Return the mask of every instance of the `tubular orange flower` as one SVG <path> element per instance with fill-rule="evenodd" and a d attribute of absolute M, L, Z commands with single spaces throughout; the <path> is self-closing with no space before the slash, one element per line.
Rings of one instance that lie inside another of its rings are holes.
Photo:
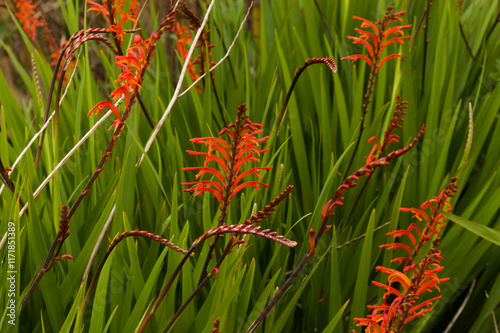
<path fill-rule="evenodd" d="M 195 46 L 201 50 L 200 54 L 196 56 L 195 60 L 189 62 L 188 67 L 188 73 L 193 80 L 194 81 L 199 78 L 199 75 L 205 73 L 205 63 L 208 57 L 209 67 L 211 68 L 215 63 L 210 61 L 211 55 L 210 49 L 216 46 L 211 44 L 209 39 L 210 35 L 210 30 L 204 30 L 202 34 L 201 33 L 200 43 Z M 178 39 L 176 47 L 181 55 L 183 60 L 185 60 L 187 55 L 187 44 L 191 42 L 192 39 L 187 28 L 178 24 L 172 28 Z M 197 31 L 201 25 L 201 21 L 187 6 L 185 0 L 181 0 L 179 3 L 179 8 L 177 11 L 180 15 L 187 19 L 190 24 L 189 29 Z M 194 65 L 199 65 L 199 74 L 196 73 Z M 201 88 L 196 87 L 197 91 L 201 94 Z"/>
<path fill-rule="evenodd" d="M 253 187 L 259 190 L 261 186 L 268 187 L 267 184 L 257 181 L 242 181 L 247 175 L 255 175 L 260 178 L 259 170 L 270 170 L 273 167 L 254 167 L 242 172 L 243 166 L 250 162 L 261 162 L 256 156 L 267 151 L 268 149 L 259 150 L 258 145 L 268 139 L 268 136 L 258 139 L 255 137 L 261 133 L 263 125 L 251 122 L 249 116 L 243 115 L 246 110 L 245 103 L 238 107 L 237 117 L 234 123 L 221 130 L 219 134 L 219 138 L 214 137 L 195 138 L 190 140 L 193 144 L 205 144 L 208 148 L 208 152 L 199 152 L 188 150 L 187 152 L 192 155 L 205 155 L 205 161 L 203 167 L 187 167 L 182 169 L 186 171 L 195 170 L 200 170 L 196 176 L 198 178 L 206 174 L 211 174 L 215 176 L 215 180 L 202 180 L 194 182 L 189 182 L 181 183 L 182 185 L 193 186 L 183 191 L 188 192 L 194 192 L 194 196 L 206 192 L 213 194 L 220 203 L 220 208 L 224 216 L 226 213 L 226 209 L 234 195 L 246 187 Z M 207 166 L 210 162 L 215 162 L 216 168 Z M 229 140 L 221 139 L 220 137 L 226 134 Z"/>
<path fill-rule="evenodd" d="M 139 6 L 139 2 L 136 0 L 131 0 L 127 2 L 123 0 L 103 0 L 103 6 L 93 1 L 87 0 L 88 4 L 92 6 L 86 12 L 96 11 L 98 16 L 99 12 L 105 17 L 109 25 L 108 32 L 114 33 L 120 45 L 123 43 L 123 38 L 125 34 L 123 27 L 126 22 L 130 22 L 137 25 L 137 18 Z M 125 8 L 129 8 L 126 11 Z"/>
<path fill-rule="evenodd" d="M 122 72 L 115 82 L 120 84 L 109 96 L 116 101 L 123 95 L 128 108 L 132 97 L 141 86 L 145 71 L 149 65 L 149 60 L 152 54 L 156 41 L 159 37 L 157 33 L 153 33 L 149 39 L 143 40 L 141 36 L 137 35 L 134 36 L 134 42 L 127 51 L 126 55 L 115 57 L 115 62 L 118 67 L 122 68 Z M 115 105 L 108 101 L 102 101 L 92 108 L 88 114 L 90 116 L 96 110 L 95 116 L 106 107 L 112 110 L 117 119 L 112 124 L 116 127 L 121 121 L 121 117 L 120 113 Z"/>
<path fill-rule="evenodd" d="M 372 32 L 357 28 L 355 29 L 360 35 L 359 37 L 349 36 L 347 38 L 353 41 L 353 44 L 362 44 L 367 49 L 369 56 L 358 54 L 351 55 L 341 59 L 344 60 L 350 59 L 354 62 L 359 59 L 365 60 L 371 68 L 373 73 L 376 74 L 381 66 L 389 59 L 393 59 L 404 58 L 398 54 L 391 54 L 381 59 L 380 60 L 381 53 L 386 47 L 393 43 L 403 44 L 405 39 L 412 37 L 410 36 L 404 36 L 403 29 L 411 28 L 411 25 L 401 25 L 390 27 L 389 26 L 391 22 L 402 21 L 401 16 L 407 11 L 402 11 L 391 14 L 393 7 L 389 7 L 382 21 L 378 21 L 374 23 L 361 17 L 353 16 L 354 19 L 362 21 L 361 28 L 370 28 Z M 389 38 L 393 33 L 396 37 Z"/>
<path fill-rule="evenodd" d="M 14 0 L 15 5 L 17 10 L 15 15 L 21 22 L 23 29 L 33 43 L 35 40 L 36 32 L 36 28 L 42 26 L 46 25 L 46 22 L 40 19 L 37 15 L 37 7 L 32 0 Z"/>
<path fill-rule="evenodd" d="M 452 197 L 457 188 L 456 178 L 452 178 L 450 184 L 436 197 L 421 204 L 422 209 L 430 208 L 431 213 L 429 216 L 424 210 L 400 208 L 401 210 L 414 212 L 416 217 L 422 222 L 421 215 L 424 219 L 426 226 L 422 231 L 414 222 L 405 230 L 397 230 L 386 234 L 395 238 L 405 236 L 410 240 L 411 246 L 400 242 L 379 246 L 388 249 L 403 249 L 409 256 L 392 259 L 392 262 L 405 264 L 401 270 L 377 266 L 376 269 L 388 275 L 386 284 L 374 281 L 372 283 L 386 290 L 382 304 L 378 306 L 367 306 L 373 312 L 365 318 L 353 318 L 357 326 L 365 326 L 365 332 L 400 332 L 405 325 L 415 318 L 420 318 L 432 310 L 432 303 L 442 297 L 440 296 L 425 300 L 420 299 L 424 292 L 440 291 L 439 284 L 449 279 L 447 278 L 439 278 L 437 274 L 445 268 L 439 264 L 442 259 L 440 251 L 436 249 L 439 244 L 439 237 L 435 238 L 429 251 L 419 263 L 415 259 L 423 245 L 436 235 L 444 225 L 445 218 L 439 211 L 444 207 L 449 207 L 448 197 Z M 399 291 L 392 283 L 398 283 L 403 287 L 403 291 Z"/>
<path fill-rule="evenodd" d="M 181 26 L 179 22 L 174 22 L 176 23 L 172 26 L 172 30 L 175 34 L 177 38 L 176 48 L 180 55 L 182 60 L 186 60 L 188 53 L 188 45 L 192 42 L 192 38 L 187 27 Z M 187 69 L 187 74 L 191 77 L 193 81 L 197 80 L 199 77 L 194 66 L 193 61 L 190 59 Z M 196 89 L 201 95 L 201 90 L 197 85 Z"/>

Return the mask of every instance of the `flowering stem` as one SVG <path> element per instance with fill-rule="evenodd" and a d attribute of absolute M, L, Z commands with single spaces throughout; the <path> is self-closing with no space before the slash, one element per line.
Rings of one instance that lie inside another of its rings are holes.
<path fill-rule="evenodd" d="M 181 269 L 187 260 L 193 252 L 196 246 L 192 245 L 186 254 L 179 263 L 170 277 L 167 283 L 157 298 L 153 306 L 144 319 L 141 324 L 136 333 L 142 333 L 145 328 L 162 301 L 168 291 L 173 283 L 175 279 L 180 272 Z"/>
<path fill-rule="evenodd" d="M 137 91 L 137 99 L 149 124 L 152 130 L 153 128 L 154 130 L 155 125 L 153 120 L 148 111 L 139 93 Z M 123 56 L 123 51 L 119 42 L 116 32 L 112 32 L 114 42 L 119 56 Z M 114 25 L 114 18 L 115 17 L 111 16 L 111 20 L 112 24 L 110 25 Z"/>
<path fill-rule="evenodd" d="M 55 258 L 60 249 L 60 246 L 56 254 L 54 257 L 54 252 L 58 243 L 58 238 L 62 236 L 58 233 L 54 239 L 54 240 L 49 250 L 45 260 L 41 268 L 36 277 L 22 301 L 21 306 L 19 311 L 21 312 L 23 309 L 27 301 L 30 297 L 35 289 L 38 285 L 40 281 L 43 276 L 48 270 L 47 268 L 48 268 L 51 262 L 51 259 Z"/>
<path fill-rule="evenodd" d="M 44 124 L 46 123 L 49 115 L 51 102 L 57 76 L 62 59 L 66 49 L 67 49 L 69 43 L 64 46 L 59 55 L 54 69 L 50 87 L 47 99 L 44 116 L 43 123 Z M 35 169 L 38 169 L 39 161 L 41 157 L 41 152 L 43 145 L 45 131 L 43 131 L 41 135 L 40 142 L 37 151 L 35 159 Z"/>
<path fill-rule="evenodd" d="M 131 94 L 129 102 L 119 122 L 116 127 L 112 137 L 109 142 L 104 153 L 103 154 L 99 163 L 91 177 L 72 206 L 68 214 L 68 219 L 70 219 L 75 212 L 82 200 L 84 196 L 88 194 L 91 187 L 98 176 L 103 171 L 103 167 L 111 154 L 116 142 L 120 136 L 124 126 L 125 122 L 128 118 L 132 107 L 138 95 L 139 89 L 139 84 Z M 151 37 L 151 44 L 148 49 L 145 59 L 145 65 L 142 67 L 139 81 L 142 81 L 145 75 L 152 56 L 154 47 L 156 40 Z M 156 33 L 158 39 L 162 31 L 163 27 L 160 27 Z"/>
<path fill-rule="evenodd" d="M 107 29 L 95 28 L 90 28 L 90 29 L 78 31 L 72 35 L 62 48 L 60 52 L 54 68 L 53 74 L 45 108 L 44 117 L 42 125 L 46 123 L 49 116 L 50 108 L 51 103 L 56 81 L 58 78 L 59 68 L 61 67 L 63 58 L 66 54 L 69 47 L 72 46 L 72 50 L 67 56 L 63 65 L 62 70 L 66 71 L 65 66 L 69 59 L 75 51 L 77 47 L 81 45 L 81 43 L 77 43 L 77 46 L 73 45 L 75 41 L 83 36 L 93 35 L 99 33 L 105 33 Z M 41 156 L 41 152 L 43 145 L 45 133 L 45 129 L 41 136 L 39 145 L 37 149 L 37 153 L 35 159 L 35 167 L 37 170 Z M 59 77 L 60 81 L 60 85 L 64 76 L 63 72 Z M 59 103 L 55 103 L 56 111 L 59 107 Z M 106 43 L 105 44 L 113 49 L 110 44 Z M 56 99 L 59 100 L 59 96 L 56 96 Z M 59 94 L 60 96 L 60 90 L 58 87 Z M 58 111 L 55 113 L 58 114 Z"/>
<path fill-rule="evenodd" d="M 362 113 L 360 127 L 359 135 L 349 162 L 344 174 L 343 178 L 345 179 L 349 173 L 349 170 L 352 164 L 358 149 L 362 136 L 364 128 L 364 122 L 366 118 L 366 114 L 369 112 L 368 105 L 371 101 L 370 97 L 374 91 L 373 87 L 376 80 L 377 73 L 375 69 L 376 69 L 378 65 L 378 60 L 371 68 L 370 75 L 367 86 L 362 106 Z M 376 59 L 379 60 L 379 47 L 377 46 L 375 50 Z"/>
<path fill-rule="evenodd" d="M 230 194 L 230 190 L 233 184 L 231 180 L 234 178 L 234 171 L 236 151 L 236 144 L 233 144 L 231 148 L 231 158 L 229 170 L 227 178 L 229 180 L 224 190 L 225 194 L 225 199 L 222 204 L 221 209 L 221 214 L 218 220 L 219 220 L 218 227 L 221 227 L 224 223 L 225 219 L 227 215 L 227 211 L 229 203 Z M 200 278 L 197 285 L 200 285 L 205 277 L 208 276 L 207 269 L 217 242 L 222 236 L 220 235 L 215 236 L 213 243 L 210 246 L 207 257 L 204 264 Z M 238 136 L 233 140 L 238 143 Z"/>
<path fill-rule="evenodd" d="M 129 107 L 135 100 L 135 96 L 132 96 L 129 105 L 124 113 L 122 117 L 122 121 L 118 125 L 115 130 L 112 137 L 107 146 L 94 172 L 89 180 L 71 207 L 67 217 L 71 218 L 74 213 L 79 206 L 85 195 L 89 194 L 89 190 L 98 176 L 103 170 L 103 167 L 106 162 L 111 154 L 111 152 L 123 129 L 124 125 L 123 121 L 127 119 L 129 114 L 130 109 Z"/>
<path fill-rule="evenodd" d="M 232 241 L 229 242 L 213 269 L 211 273 L 206 275 L 204 279 L 199 283 L 197 287 L 182 305 L 169 322 L 163 332 L 165 333 L 169 330 L 176 320 L 184 310 L 189 304 L 205 285 L 218 269 L 227 255 L 228 255 L 232 247 Z M 217 235 L 220 237 L 222 235 Z"/>
<path fill-rule="evenodd" d="M 254 321 L 247 331 L 247 333 L 253 332 L 257 327 L 263 320 L 278 301 L 283 295 L 293 282 L 310 258 L 310 251 L 309 249 L 300 262 L 286 281 L 266 307 L 261 313 L 258 318 Z M 320 236 L 319 231 L 317 236 Z"/>

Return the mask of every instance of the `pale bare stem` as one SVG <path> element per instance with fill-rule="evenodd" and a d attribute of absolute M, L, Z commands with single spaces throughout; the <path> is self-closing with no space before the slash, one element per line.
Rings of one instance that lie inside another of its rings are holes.
<path fill-rule="evenodd" d="M 101 272 L 107 259 L 113 250 L 120 242 L 126 238 L 131 237 L 142 237 L 153 240 L 168 247 L 168 248 L 185 255 L 186 256 L 190 256 L 191 252 L 189 252 L 179 247 L 158 235 L 153 234 L 146 231 L 133 230 L 135 231 L 126 231 L 121 234 L 117 237 L 113 239 L 99 265 L 93 277 L 88 289 L 83 303 L 79 311 L 79 315 L 83 314 L 90 299 L 90 297 L 97 284 Z"/>
<path fill-rule="evenodd" d="M 10 176 L 12 172 L 20 161 L 27 151 L 36 140 L 45 130 L 50 123 L 55 113 L 55 109 L 42 127 L 33 137 L 19 155 L 11 167 L 12 171 L 9 171 L 8 175 Z M 67 93 L 76 71 L 77 67 L 76 65 L 75 67 L 70 78 L 67 86 L 62 96 L 61 97 L 60 103 L 62 103 Z M 0 188 L 0 196 L 5 186 L 3 184 Z M 81 53 L 81 49 L 78 55 L 77 62 L 77 64 Z"/>
<path fill-rule="evenodd" d="M 94 261 L 100 246 L 112 221 L 114 217 L 116 205 L 113 205 L 111 212 L 110 212 L 97 241 L 90 258 L 88 263 L 81 280 L 81 283 L 84 283 L 90 271 L 92 265 Z"/>
<path fill-rule="evenodd" d="M 476 279 L 473 279 L 473 280 L 470 286 L 467 294 L 465 298 L 460 307 L 443 333 L 447 333 L 451 331 L 451 330 L 454 326 L 457 320 L 467 304 L 471 296 L 474 289 L 476 283 Z"/>
<path fill-rule="evenodd" d="M 6 242 L 7 238 L 8 232 L 5 232 L 5 233 L 1 241 L 0 242 L 0 250 L 1 250 Z"/>
<path fill-rule="evenodd" d="M 181 72 L 179 78 L 177 85 L 170 102 L 161 118 L 155 127 L 150 137 L 147 142 L 143 153 L 136 165 L 137 169 L 141 165 L 145 157 L 145 154 L 148 152 L 166 119 L 168 115 L 172 109 L 175 103 L 184 80 L 188 65 L 198 41 L 208 20 L 209 15 L 213 7 L 215 0 L 212 0 L 210 4 L 207 9 L 204 19 L 193 40 L 189 51 L 186 58 Z"/>

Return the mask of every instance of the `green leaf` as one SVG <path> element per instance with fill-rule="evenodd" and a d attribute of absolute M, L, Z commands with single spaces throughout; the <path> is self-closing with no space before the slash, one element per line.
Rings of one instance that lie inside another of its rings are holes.
<path fill-rule="evenodd" d="M 372 244 L 373 238 L 373 231 L 375 220 L 375 209 L 373 209 L 371 214 L 363 244 L 356 282 L 351 310 L 351 318 L 363 317 L 365 310 L 367 293 L 369 282 L 369 278 L 371 267 Z"/>
<path fill-rule="evenodd" d="M 500 247 L 500 232 L 496 230 L 472 221 L 463 218 L 447 212 L 442 212 L 443 216 L 459 225 L 480 237 Z"/>
<path fill-rule="evenodd" d="M 339 309 L 339 310 L 322 332 L 323 333 L 328 333 L 332 332 L 335 328 L 339 320 L 343 313 L 349 302 L 349 300 L 345 302 L 341 309 Z"/>

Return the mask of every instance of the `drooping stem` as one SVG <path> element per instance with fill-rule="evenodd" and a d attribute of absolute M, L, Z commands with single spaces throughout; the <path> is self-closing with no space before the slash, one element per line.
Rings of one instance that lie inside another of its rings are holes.
<path fill-rule="evenodd" d="M 170 288 L 185 262 L 187 261 L 187 257 L 193 252 L 196 247 L 206 240 L 214 236 L 218 236 L 224 234 L 234 234 L 234 237 L 242 234 L 246 234 L 263 237 L 277 242 L 290 247 L 294 247 L 297 243 L 281 236 L 276 236 L 276 232 L 272 232 L 268 229 L 262 230 L 260 226 L 254 226 L 253 224 L 246 224 L 234 225 L 226 225 L 210 229 L 197 239 L 193 243 L 188 251 L 177 267 L 151 309 L 140 326 L 137 332 L 142 332 Z M 242 242 L 243 241 L 231 239 L 225 249 L 223 253 L 209 275 L 200 283 L 188 300 L 174 316 L 167 328 L 171 326 L 179 315 L 194 297 L 215 273 L 217 273 L 219 268 L 226 256 L 230 253 L 233 246 Z"/>
<path fill-rule="evenodd" d="M 57 78 L 57 74 L 59 70 L 63 56 L 66 50 L 70 43 L 67 43 L 61 51 L 59 55 L 54 69 L 50 87 L 48 92 L 47 99 L 44 116 L 42 125 L 46 123 L 49 115 L 51 102 L 54 89 Z M 41 157 L 41 150 L 42 150 L 45 133 L 44 130 L 41 135 L 40 142 L 37 151 L 35 159 L 35 169 L 38 169 L 39 162 Z"/>
<path fill-rule="evenodd" d="M 42 126 L 47 122 L 49 116 L 50 108 L 56 81 L 57 80 L 60 67 L 64 68 L 74 52 L 77 48 L 74 44 L 77 40 L 82 38 L 83 36 L 87 36 L 91 35 L 95 38 L 95 34 L 104 33 L 106 32 L 106 29 L 98 28 L 89 28 L 91 29 L 77 31 L 70 38 L 63 46 L 56 61 L 48 94 L 47 99 L 44 115 Z M 37 170 L 41 156 L 41 152 L 43 145 L 45 133 L 45 129 L 41 136 L 39 145 L 37 149 L 37 153 L 35 159 L 35 167 Z M 108 43 L 106 43 L 104 38 L 100 39 L 97 39 L 103 42 L 109 47 L 114 50 L 112 46 Z M 62 72 L 58 79 L 62 80 L 64 76 Z M 72 52 L 67 52 L 70 47 L 72 47 Z M 64 64 L 62 61 L 65 56 Z M 55 98 L 59 100 L 59 96 Z M 81 42 L 77 45 L 80 46 Z M 55 107 L 58 108 L 58 105 Z"/>
<path fill-rule="evenodd" d="M 164 245 L 175 251 L 188 255 L 188 252 L 180 248 L 172 243 L 161 237 L 145 231 L 140 231 L 137 230 L 133 231 L 128 231 L 123 233 L 112 241 L 95 272 L 90 285 L 87 291 L 86 296 L 79 313 L 83 314 L 84 313 L 91 296 L 99 279 L 100 274 L 109 256 L 115 247 L 123 240 L 128 237 L 134 236 L 138 236 L 143 237 L 159 242 Z"/>
<path fill-rule="evenodd" d="M 336 73 L 337 67 L 334 60 L 329 58 L 313 58 L 306 61 L 303 66 L 297 68 L 292 82 L 286 96 L 281 109 L 276 120 L 275 131 L 277 133 L 281 124 L 283 118 L 286 110 L 294 88 L 300 76 L 304 71 L 307 67 L 313 64 L 323 63 L 328 65 L 332 71 L 332 72 Z"/>

